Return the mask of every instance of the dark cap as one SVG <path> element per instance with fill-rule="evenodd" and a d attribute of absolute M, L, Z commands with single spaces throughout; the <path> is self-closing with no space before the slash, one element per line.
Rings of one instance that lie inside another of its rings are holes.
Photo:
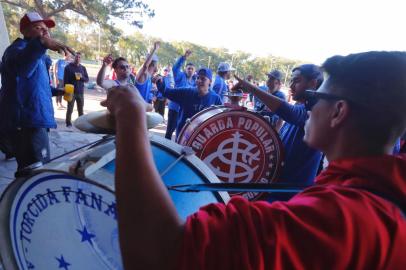
<path fill-rule="evenodd" d="M 324 78 L 323 77 L 323 73 L 320 67 L 316 65 L 312 64 L 305 64 L 294 68 L 292 71 L 292 72 L 299 71 L 301 75 L 310 80 L 316 79 L 320 82 L 322 82 Z"/>
<path fill-rule="evenodd" d="M 278 70 L 273 70 L 266 74 L 268 77 L 272 77 L 280 81 L 282 80 L 282 76 L 283 76 L 281 72 Z"/>
<path fill-rule="evenodd" d="M 53 20 L 49 19 L 44 19 L 36 12 L 28 12 L 21 18 L 20 23 L 20 32 L 21 32 L 27 28 L 29 26 L 34 23 L 40 22 L 44 22 L 44 23 L 48 28 L 52 28 L 55 27 L 55 23 Z"/>
<path fill-rule="evenodd" d="M 208 68 L 200 68 L 197 72 L 198 75 L 202 75 L 210 79 L 211 81 L 212 79 L 212 71 Z"/>

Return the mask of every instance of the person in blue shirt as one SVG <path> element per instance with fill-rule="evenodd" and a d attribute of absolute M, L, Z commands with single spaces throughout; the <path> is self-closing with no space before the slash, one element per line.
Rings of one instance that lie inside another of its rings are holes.
<path fill-rule="evenodd" d="M 230 79 L 231 75 L 231 71 L 233 71 L 236 69 L 232 68 L 231 68 L 230 64 L 223 62 L 221 62 L 218 67 L 216 77 L 212 88 L 214 92 L 218 94 L 221 98 L 222 102 L 224 101 L 224 95 L 229 91 L 227 83 L 225 81 Z"/>
<path fill-rule="evenodd" d="M 176 136 L 178 136 L 181 130 L 185 124 L 187 119 L 192 117 L 200 111 L 213 105 L 222 105 L 222 102 L 220 98 L 215 92 L 210 89 L 210 85 L 212 81 L 212 73 L 210 69 L 206 68 L 200 68 L 197 73 L 196 87 L 192 88 L 188 87 L 182 88 L 167 88 L 161 77 L 157 78 L 156 80 L 158 91 L 162 92 L 164 96 L 174 101 L 180 105 L 179 117 L 178 118 L 176 130 Z"/>
<path fill-rule="evenodd" d="M 175 88 L 180 88 L 195 87 L 196 83 L 195 67 L 193 63 L 190 62 L 186 64 L 185 70 L 183 72 L 181 69 L 187 59 L 192 53 L 192 51 L 188 49 L 183 56 L 180 57 L 173 66 L 172 68 L 174 83 Z M 164 137 L 170 140 L 174 131 L 175 131 L 177 125 L 178 115 L 180 107 L 175 101 L 169 100 L 168 107 L 168 119 L 166 133 Z"/>
<path fill-rule="evenodd" d="M 281 90 L 281 82 L 283 75 L 279 70 L 274 70 L 268 73 L 267 72 L 268 79 L 266 83 L 266 86 L 262 87 L 260 86 L 259 88 L 273 95 L 278 97 L 283 100 L 286 100 L 285 94 Z M 257 98 L 255 98 L 255 110 L 262 115 L 270 117 L 270 122 L 272 126 L 279 130 L 283 124 L 283 120 L 277 115 L 271 111 Z"/>
<path fill-rule="evenodd" d="M 13 150 L 18 166 L 16 176 L 24 175 L 28 170 L 41 164 L 50 159 L 50 152 L 48 132 L 48 128 L 56 128 L 52 100 L 52 95 L 60 95 L 64 92 L 51 87 L 47 64 L 50 60 L 46 54 L 47 49 L 67 54 L 74 53 L 72 49 L 51 38 L 48 29 L 55 26 L 55 21 L 48 19 L 44 19 L 36 12 L 29 12 L 24 15 L 20 21 L 20 31 L 25 38 L 17 38 L 6 50 L 2 58 L 2 84 L 0 92 L 0 133 L 5 134 L 10 138 Z"/>
<path fill-rule="evenodd" d="M 160 42 L 156 40 L 152 49 L 148 55 L 144 63 L 140 69 L 136 76 L 135 86 L 139 91 L 141 95 L 148 104 L 152 102 L 153 95 L 151 91 L 152 87 L 152 77 L 157 73 L 158 69 L 158 58 L 155 53 L 160 48 Z"/>
<path fill-rule="evenodd" d="M 68 65 L 70 61 L 70 55 L 66 55 L 64 58 L 57 60 L 57 61 L 54 66 L 54 78 L 55 84 L 57 88 L 64 88 L 64 80 L 63 82 L 64 76 L 64 70 L 67 64 Z M 56 96 L 56 103 L 59 108 L 65 108 L 62 103 L 62 96 Z"/>
<path fill-rule="evenodd" d="M 286 101 L 269 93 L 263 91 L 257 87 L 237 77 L 238 82 L 235 88 L 241 88 L 246 89 L 257 97 L 273 112 L 285 121 L 280 130 L 280 135 L 284 148 L 285 155 L 283 167 L 278 181 L 301 185 L 311 185 L 316 175 L 322 156 L 321 152 L 306 145 L 303 140 L 304 134 L 304 126 L 308 116 L 303 97 L 305 90 L 317 90 L 323 81 L 323 74 L 318 66 L 311 64 L 304 64 L 293 69 L 290 85 L 292 97 L 296 102 L 293 106 Z M 286 200 L 290 196 L 286 194 L 278 195 L 272 194 L 269 200 L 282 199 Z"/>

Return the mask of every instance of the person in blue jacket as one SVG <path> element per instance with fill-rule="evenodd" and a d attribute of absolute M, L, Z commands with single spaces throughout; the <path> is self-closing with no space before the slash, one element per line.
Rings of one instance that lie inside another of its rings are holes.
<path fill-rule="evenodd" d="M 190 62 L 186 64 L 185 70 L 183 72 L 181 69 L 187 59 L 192 53 L 192 51 L 188 49 L 183 56 L 180 57 L 173 66 L 172 70 L 174 78 L 175 88 L 195 87 L 196 83 L 195 67 L 193 63 Z M 166 132 L 165 137 L 170 140 L 172 137 L 172 135 L 176 128 L 180 106 L 175 102 L 169 99 L 168 108 L 168 120 Z"/>
<path fill-rule="evenodd" d="M 187 119 L 192 117 L 200 111 L 213 105 L 222 105 L 222 102 L 220 98 L 215 92 L 210 89 L 210 85 L 212 80 L 212 73 L 210 69 L 206 68 L 200 68 L 197 73 L 196 87 L 192 88 L 188 87 L 182 88 L 170 88 L 166 87 L 161 77 L 157 78 L 156 80 L 158 91 L 162 92 L 164 96 L 174 101 L 180 105 L 179 117 L 178 118 L 176 130 L 176 136 L 178 136 L 181 130 L 185 124 Z"/>
<path fill-rule="evenodd" d="M 6 49 L 2 58 L 2 86 L 0 92 L 0 131 L 9 135 L 18 166 L 16 176 L 23 174 L 25 170 L 35 165 L 39 165 L 50 158 L 48 128 L 56 128 L 52 100 L 52 95 L 64 94 L 51 86 L 47 66 L 49 59 L 46 53 L 47 49 L 67 54 L 74 53 L 72 49 L 51 38 L 48 29 L 55 26 L 55 21 L 48 19 L 43 19 L 37 12 L 29 12 L 23 16 L 20 22 L 20 31 L 24 38 L 18 38 Z"/>
<path fill-rule="evenodd" d="M 158 69 L 158 58 L 155 53 L 160 48 L 160 42 L 156 40 L 152 49 L 148 55 L 144 63 L 136 75 L 135 86 L 139 91 L 141 95 L 147 103 L 152 103 L 153 93 L 151 92 L 152 88 L 152 77 L 157 73 Z"/>
<path fill-rule="evenodd" d="M 227 83 L 225 81 L 230 79 L 231 75 L 231 71 L 232 71 L 236 70 L 230 66 L 231 65 L 225 62 L 221 62 L 218 67 L 216 77 L 212 88 L 214 92 L 218 94 L 221 98 L 222 102 L 224 101 L 224 95 L 229 91 Z"/>
<path fill-rule="evenodd" d="M 269 93 L 263 91 L 256 86 L 245 81 L 237 77 L 238 82 L 235 88 L 243 88 L 254 94 L 254 96 L 259 98 L 269 109 L 285 121 L 280 130 L 280 135 L 284 148 L 285 158 L 281 174 L 279 176 L 279 181 L 289 183 L 301 185 L 311 185 L 316 175 L 322 156 L 321 152 L 308 146 L 303 140 L 305 123 L 308 118 L 308 115 L 303 96 L 305 90 L 317 90 L 323 81 L 323 74 L 318 66 L 311 64 L 304 64 L 293 69 L 290 85 L 293 100 L 297 101 L 293 105 L 282 99 Z M 289 194 L 278 195 L 272 194 L 270 200 L 280 199 L 285 200 L 289 198 Z"/>

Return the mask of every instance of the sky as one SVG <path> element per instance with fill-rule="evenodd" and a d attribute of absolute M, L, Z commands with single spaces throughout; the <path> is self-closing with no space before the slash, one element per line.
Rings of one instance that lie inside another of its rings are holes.
<path fill-rule="evenodd" d="M 145 0 L 157 13 L 152 19 L 146 19 L 141 33 L 168 41 L 187 41 L 213 48 L 227 48 L 232 52 L 239 50 L 250 53 L 254 56 L 262 56 L 273 55 L 321 64 L 327 57 L 338 54 L 345 55 L 351 53 L 373 50 L 406 50 L 406 1 L 386 0 L 382 1 L 370 0 L 278 0 L 251 0 L 247 1 L 235 0 Z M 125 26 L 125 32 L 130 33 L 135 31 Z"/>

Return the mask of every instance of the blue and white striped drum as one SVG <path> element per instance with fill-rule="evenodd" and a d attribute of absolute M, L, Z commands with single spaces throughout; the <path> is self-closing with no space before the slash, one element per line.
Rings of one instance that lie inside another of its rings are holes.
<path fill-rule="evenodd" d="M 115 144 L 114 139 L 109 139 L 64 162 L 55 162 L 48 164 L 26 179 L 18 179 L 8 186 L 0 199 L 0 256 L 4 269 L 88 269 L 123 269 L 119 247 L 116 214 L 116 199 L 114 194 Z M 157 136 L 151 136 L 150 140 L 156 166 L 167 186 L 183 184 L 195 184 L 219 181 L 203 162 L 182 146 Z M 225 202 L 230 198 L 226 193 L 205 192 L 197 193 L 182 193 L 170 190 L 171 197 L 180 215 L 184 218 L 208 203 Z"/>

